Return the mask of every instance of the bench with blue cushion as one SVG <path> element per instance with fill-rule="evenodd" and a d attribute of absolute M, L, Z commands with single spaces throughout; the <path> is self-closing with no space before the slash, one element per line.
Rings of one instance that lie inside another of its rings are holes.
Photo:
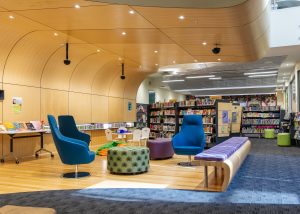
<path fill-rule="evenodd" d="M 222 186 L 222 191 L 225 191 L 236 173 L 246 157 L 250 150 L 251 144 L 247 137 L 233 137 L 203 152 L 196 155 L 193 159 L 200 161 L 200 165 L 204 166 L 204 184 L 207 189 L 208 187 L 208 166 L 214 166 L 215 170 L 215 175 L 217 175 L 217 168 L 221 168 L 224 174 L 224 178 Z"/>

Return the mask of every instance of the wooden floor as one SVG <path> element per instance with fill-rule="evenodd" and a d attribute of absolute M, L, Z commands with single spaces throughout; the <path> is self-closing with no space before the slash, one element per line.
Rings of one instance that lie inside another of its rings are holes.
<path fill-rule="evenodd" d="M 154 160 L 150 162 L 150 168 L 149 172 L 137 175 L 114 175 L 109 173 L 106 169 L 106 157 L 99 157 L 98 155 L 93 163 L 86 165 L 80 165 L 79 170 L 91 172 L 91 176 L 89 177 L 78 179 L 65 179 L 60 176 L 63 173 L 74 171 L 74 167 L 62 164 L 56 152 L 55 157 L 51 159 L 49 154 L 42 155 L 38 160 L 33 157 L 22 159 L 18 165 L 13 161 L 8 161 L 3 164 L 0 164 L 0 194 L 9 193 L 35 191 L 70 189 L 81 189 L 96 185 L 102 182 L 110 182 L 114 183 L 119 182 L 128 182 L 154 184 L 159 184 L 165 186 L 165 188 L 192 190 L 205 190 L 203 187 L 203 167 L 199 166 L 187 167 L 177 166 L 178 162 L 186 161 L 188 157 L 182 156 L 175 156 L 171 159 L 163 160 Z M 220 186 L 220 178 L 216 179 L 214 177 L 213 168 L 209 168 L 210 181 L 209 186 L 209 191 L 219 190 Z"/>

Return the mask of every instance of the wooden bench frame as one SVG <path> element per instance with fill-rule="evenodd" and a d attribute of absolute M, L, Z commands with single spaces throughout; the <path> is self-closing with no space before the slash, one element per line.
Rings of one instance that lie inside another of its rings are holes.
<path fill-rule="evenodd" d="M 199 160 L 201 166 L 204 166 L 204 187 L 208 189 L 208 166 L 213 166 L 215 170 L 215 175 L 217 175 L 217 168 L 222 169 L 223 177 L 223 181 L 221 189 L 221 191 L 226 191 L 230 183 L 238 170 L 247 156 L 250 151 L 251 147 L 251 143 L 248 139 L 242 146 L 227 159 L 223 161 L 213 161 Z"/>

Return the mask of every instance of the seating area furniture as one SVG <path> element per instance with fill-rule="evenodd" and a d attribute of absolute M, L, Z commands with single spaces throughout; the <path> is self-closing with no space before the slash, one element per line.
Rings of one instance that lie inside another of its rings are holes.
<path fill-rule="evenodd" d="M 264 132 L 264 138 L 269 139 L 274 139 L 275 137 L 275 130 L 273 129 L 265 129 Z"/>
<path fill-rule="evenodd" d="M 37 207 L 21 206 L 7 205 L 0 208 L 0 214 L 56 214 L 56 211 L 53 209 L 51 208 Z"/>
<path fill-rule="evenodd" d="M 290 133 L 278 133 L 277 136 L 277 145 L 280 146 L 291 146 L 291 140 Z"/>
<path fill-rule="evenodd" d="M 148 140 L 147 145 L 150 151 L 150 159 L 161 159 L 172 158 L 174 154 L 174 151 L 172 146 L 172 142 L 171 138 L 157 138 L 153 140 Z"/>
<path fill-rule="evenodd" d="M 175 154 L 180 155 L 188 155 L 188 158 L 189 162 L 187 163 L 179 163 L 179 165 L 191 165 L 191 155 L 195 155 L 203 151 L 206 143 L 206 138 L 204 132 L 203 126 L 202 117 L 201 115 L 185 115 L 183 119 L 183 121 L 180 132 L 175 135 L 172 140 L 172 143 Z"/>
<path fill-rule="evenodd" d="M 143 142 L 143 146 L 146 146 L 147 141 L 149 140 L 150 134 L 150 128 L 146 127 L 145 127 L 143 128 L 142 129 L 142 133 L 141 131 L 142 135 L 141 138 L 141 142 Z"/>
<path fill-rule="evenodd" d="M 59 131 L 55 117 L 52 115 L 48 115 L 48 119 L 51 131 L 52 136 L 57 150 L 61 160 L 64 164 L 73 165 L 75 165 L 75 172 L 63 174 L 63 177 L 68 178 L 76 178 L 88 176 L 91 174 L 87 172 L 78 172 L 78 165 L 81 164 L 87 164 L 92 162 L 95 158 L 95 154 L 94 152 L 89 150 L 88 144 L 84 141 L 78 139 L 70 138 L 65 136 Z"/>
<path fill-rule="evenodd" d="M 108 142 L 111 141 L 116 140 L 120 140 L 117 138 L 118 139 L 113 139 L 112 131 L 110 129 L 106 129 L 105 131 L 106 139 Z"/>
<path fill-rule="evenodd" d="M 89 146 L 90 142 L 90 135 L 89 135 L 78 130 L 74 119 L 73 116 L 69 115 L 60 115 L 62 116 L 58 116 L 58 119 L 59 129 L 62 135 L 66 136 L 67 137 L 77 139 L 86 142 Z"/>
<path fill-rule="evenodd" d="M 208 166 L 213 166 L 215 170 L 215 175 L 217 175 L 217 170 L 218 168 L 222 169 L 223 177 L 223 181 L 221 191 L 225 191 L 229 185 L 238 170 L 247 156 L 249 152 L 251 147 L 251 143 L 247 137 L 233 137 L 203 152 L 196 155 L 194 159 L 200 161 L 200 165 L 204 167 L 204 186 L 208 189 Z"/>
<path fill-rule="evenodd" d="M 141 135 L 142 133 L 140 129 L 135 129 L 134 131 L 133 129 L 132 136 L 133 134 L 132 140 L 127 140 L 127 143 L 134 144 L 134 143 L 138 143 L 139 147 L 141 143 Z"/>
<path fill-rule="evenodd" d="M 146 172 L 149 170 L 149 149 L 146 147 L 135 147 L 128 146 L 124 147 L 114 147 L 108 150 L 107 161 L 107 171 L 108 169 L 111 173 L 122 174 L 132 174 Z"/>

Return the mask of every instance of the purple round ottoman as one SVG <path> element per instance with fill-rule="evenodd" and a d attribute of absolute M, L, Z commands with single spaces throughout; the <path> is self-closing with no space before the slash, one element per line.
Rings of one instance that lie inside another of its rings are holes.
<path fill-rule="evenodd" d="M 170 158 L 174 155 L 174 151 L 172 145 L 171 138 L 157 138 L 153 140 L 148 140 L 147 145 L 150 151 L 150 159 L 163 159 Z"/>

